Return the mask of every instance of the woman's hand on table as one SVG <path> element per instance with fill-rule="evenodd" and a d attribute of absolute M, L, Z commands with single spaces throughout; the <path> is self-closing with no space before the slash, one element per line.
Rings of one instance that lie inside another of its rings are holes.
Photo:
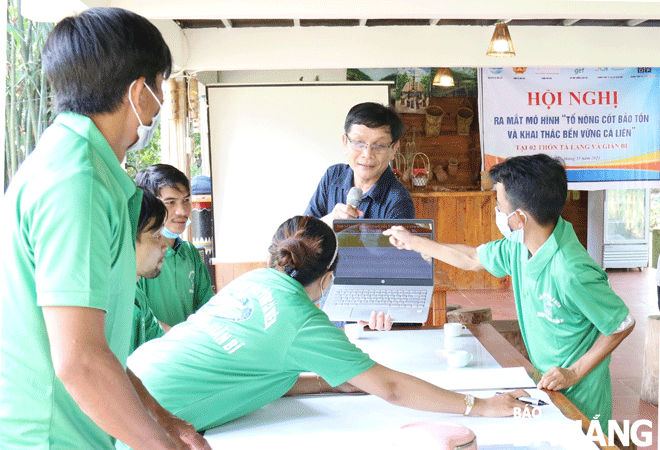
<path fill-rule="evenodd" d="M 372 330 L 383 331 L 387 331 L 391 330 L 392 326 L 392 320 L 390 315 L 385 315 L 384 312 L 377 313 L 376 311 L 372 311 L 369 322 L 362 320 L 358 321 L 359 325 L 363 327 L 368 325 Z"/>
<path fill-rule="evenodd" d="M 532 417 L 531 412 L 532 408 L 516 398 L 530 395 L 525 391 L 519 388 L 519 390 L 508 392 L 488 398 L 483 399 L 475 398 L 475 405 L 473 409 L 473 414 L 485 417 L 502 417 L 513 416 L 517 407 L 522 417 Z M 523 412 L 528 409 L 527 414 Z"/>

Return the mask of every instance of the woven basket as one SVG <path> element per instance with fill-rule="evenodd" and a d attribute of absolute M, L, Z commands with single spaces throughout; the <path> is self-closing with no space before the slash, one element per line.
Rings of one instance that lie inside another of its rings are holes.
<path fill-rule="evenodd" d="M 427 107 L 425 115 L 425 130 L 426 136 L 431 137 L 435 137 L 439 136 L 442 122 L 443 118 L 445 114 L 444 110 L 438 106 L 433 105 L 428 107 Z"/>
<path fill-rule="evenodd" d="M 405 157 L 398 151 L 394 156 L 392 163 L 392 168 L 395 175 L 398 180 L 401 182 L 406 169 Z"/>
<path fill-rule="evenodd" d="M 457 114 L 457 131 L 459 135 L 469 135 L 470 131 L 470 127 L 473 120 L 474 113 L 470 106 L 463 106 L 458 109 Z"/>
<path fill-rule="evenodd" d="M 431 176 L 430 167 L 430 162 L 428 157 L 425 153 L 418 152 L 413 156 L 412 165 L 412 183 L 414 187 L 425 187 L 429 181 Z M 423 169 L 426 173 L 420 173 Z M 418 171 L 417 175 L 414 174 Z"/>

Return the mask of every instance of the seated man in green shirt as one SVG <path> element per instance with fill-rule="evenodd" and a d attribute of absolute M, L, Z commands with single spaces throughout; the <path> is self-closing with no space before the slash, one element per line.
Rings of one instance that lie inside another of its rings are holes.
<path fill-rule="evenodd" d="M 141 278 L 154 279 L 160 274 L 168 245 L 162 233 L 162 229 L 167 215 L 167 211 L 163 203 L 149 192 L 142 189 L 143 193 L 140 215 L 138 222 L 136 241 L 136 251 L 137 283 Z M 166 325 L 162 326 L 157 320 L 147 302 L 147 297 L 138 285 L 135 294 L 135 301 L 133 321 L 133 332 L 129 354 L 142 344 L 152 339 L 163 336 L 170 327 Z"/>
<path fill-rule="evenodd" d="M 560 217 L 567 195 L 567 174 L 562 162 L 543 154 L 510 158 L 490 169 L 490 178 L 496 183 L 497 195 L 496 222 L 505 239 L 491 242 L 476 248 L 460 244 L 442 244 L 414 236 L 398 226 L 384 232 L 395 246 L 420 252 L 465 270 L 487 270 L 495 276 L 511 275 L 518 318 L 524 341 L 532 362 L 543 375 L 538 385 L 539 389 L 560 390 L 590 419 L 598 418 L 604 431 L 611 416 L 612 399 L 609 366 L 610 354 L 632 331 L 634 322 L 626 306 L 610 287 L 606 273 L 593 261 L 578 240 L 571 225 Z"/>
<path fill-rule="evenodd" d="M 137 285 L 145 293 L 149 305 L 158 320 L 166 325 L 173 326 L 186 320 L 188 316 L 196 311 L 214 295 L 209 274 L 198 251 L 192 243 L 183 241 L 180 237 L 190 222 L 189 217 L 191 213 L 190 184 L 186 175 L 174 167 L 166 164 L 156 164 L 138 173 L 135 178 L 136 184 L 160 199 L 165 204 L 168 213 L 163 232 L 168 245 L 160 275 L 154 279 L 142 278 Z"/>

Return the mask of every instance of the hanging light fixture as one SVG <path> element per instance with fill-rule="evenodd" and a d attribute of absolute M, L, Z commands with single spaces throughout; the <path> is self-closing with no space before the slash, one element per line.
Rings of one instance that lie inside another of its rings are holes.
<path fill-rule="evenodd" d="M 449 87 L 453 87 L 455 84 L 453 77 L 449 68 L 439 68 L 435 75 L 432 84 L 435 86 Z"/>
<path fill-rule="evenodd" d="M 486 53 L 487 56 L 506 57 L 515 56 L 515 52 L 513 46 L 510 34 L 509 33 L 507 23 L 497 23 L 490 44 Z"/>

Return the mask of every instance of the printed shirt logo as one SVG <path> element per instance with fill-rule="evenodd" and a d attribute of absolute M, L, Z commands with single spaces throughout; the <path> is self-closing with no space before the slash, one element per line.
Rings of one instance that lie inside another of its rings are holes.
<path fill-rule="evenodd" d="M 565 319 L 558 318 L 554 318 L 554 311 L 562 307 L 561 303 L 556 300 L 548 293 L 544 293 L 539 296 L 539 300 L 543 302 L 543 311 L 536 312 L 538 317 L 542 317 L 555 324 L 563 323 Z"/>
<path fill-rule="evenodd" d="M 264 320 L 264 329 L 267 329 L 277 321 L 277 317 L 278 313 L 276 305 L 277 304 L 272 297 L 271 293 L 265 293 L 259 296 L 258 300 L 262 309 Z"/>
<path fill-rule="evenodd" d="M 191 284 L 190 285 L 189 293 L 194 293 L 194 287 L 195 281 L 194 283 L 195 275 L 195 270 L 191 270 L 188 276 Z"/>
<path fill-rule="evenodd" d="M 235 297 L 232 295 L 225 295 L 220 302 L 205 305 L 205 312 L 214 317 L 236 322 L 247 320 L 252 314 L 254 309 L 251 298 L 245 297 Z"/>

